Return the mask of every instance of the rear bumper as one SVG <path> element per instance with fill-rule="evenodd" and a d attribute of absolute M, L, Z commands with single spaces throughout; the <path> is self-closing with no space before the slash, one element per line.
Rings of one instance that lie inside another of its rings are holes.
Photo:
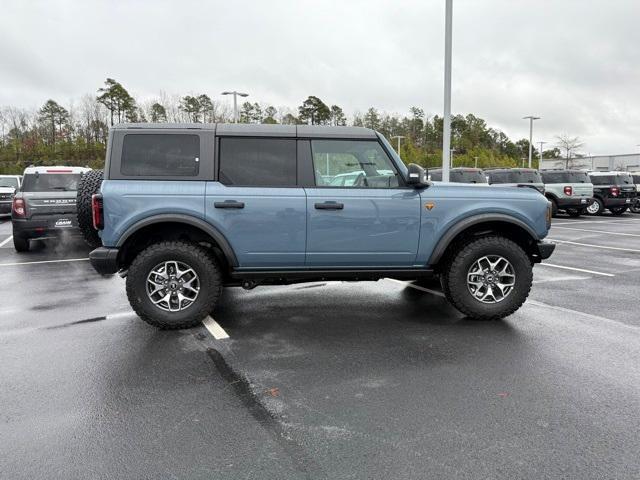
<path fill-rule="evenodd" d="M 69 226 L 65 222 L 56 227 L 56 222 L 60 219 L 47 219 L 40 218 L 36 220 L 30 219 L 20 219 L 12 218 L 13 234 L 25 238 L 59 237 L 68 235 L 75 236 L 81 235 L 81 231 L 77 226 L 75 219 L 69 220 Z"/>
<path fill-rule="evenodd" d="M 549 258 L 555 250 L 556 244 L 549 242 L 541 241 L 536 242 L 536 251 L 533 256 L 533 260 L 535 263 L 539 263 L 543 260 Z"/>
<path fill-rule="evenodd" d="M 99 247 L 89 253 L 90 262 L 94 269 L 100 274 L 104 275 L 117 273 L 118 269 L 118 264 L 117 260 L 119 249 L 115 248 Z"/>
<path fill-rule="evenodd" d="M 630 206 L 634 204 L 636 198 L 632 197 L 614 198 L 609 197 L 603 199 L 604 208 L 615 207 Z"/>
<path fill-rule="evenodd" d="M 570 208 L 585 208 L 594 203 L 594 198 L 590 197 L 576 197 L 574 198 L 569 197 L 565 198 L 560 198 L 556 199 L 557 206 L 561 209 Z"/>

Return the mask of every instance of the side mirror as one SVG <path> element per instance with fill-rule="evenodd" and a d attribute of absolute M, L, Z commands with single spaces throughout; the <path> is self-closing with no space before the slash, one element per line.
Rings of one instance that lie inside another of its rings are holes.
<path fill-rule="evenodd" d="M 413 186 L 417 188 L 429 186 L 430 184 L 427 178 L 427 174 L 425 169 L 417 164 L 412 163 L 407 166 L 408 172 L 407 184 Z"/>

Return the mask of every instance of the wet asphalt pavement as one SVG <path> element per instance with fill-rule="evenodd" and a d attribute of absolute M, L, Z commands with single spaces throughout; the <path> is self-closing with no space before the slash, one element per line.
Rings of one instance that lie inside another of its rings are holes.
<path fill-rule="evenodd" d="M 227 290 L 213 316 L 231 338 L 217 340 L 203 327 L 181 332 L 162 332 L 144 324 L 130 311 L 121 278 L 97 276 L 85 259 L 89 250 L 76 240 L 63 245 L 50 244 L 26 254 L 16 254 L 9 240 L 10 222 L 0 221 L 0 479 L 79 478 L 336 478 L 601 478 L 640 479 L 640 308 L 640 215 L 625 214 L 620 218 L 555 218 L 550 238 L 560 242 L 548 266 L 535 266 L 535 283 L 530 299 L 518 312 L 502 322 L 475 322 L 464 319 L 437 294 L 389 280 L 364 283 L 333 282 Z"/>

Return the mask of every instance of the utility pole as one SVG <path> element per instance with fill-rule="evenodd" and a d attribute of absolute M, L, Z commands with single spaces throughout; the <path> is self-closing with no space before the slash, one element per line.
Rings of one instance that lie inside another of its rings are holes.
<path fill-rule="evenodd" d="M 540 144 L 539 159 L 539 168 L 540 170 L 542 166 L 543 152 L 543 145 L 549 142 L 543 141 L 539 141 L 538 143 Z"/>
<path fill-rule="evenodd" d="M 530 116 L 526 116 L 522 118 L 525 119 L 529 119 L 530 125 L 529 146 L 529 168 L 533 167 L 532 166 L 532 141 L 533 121 L 539 119 L 540 119 L 540 117 Z"/>
<path fill-rule="evenodd" d="M 478 166 L 478 158 L 480 157 L 475 156 L 474 159 L 475 163 L 474 164 L 474 168 L 477 168 Z"/>
<path fill-rule="evenodd" d="M 453 0 L 446 0 L 445 19 L 445 61 L 444 84 L 444 101 L 443 124 L 443 141 L 442 154 L 443 158 L 442 177 L 442 182 L 449 182 L 449 164 L 450 158 L 446 158 L 450 155 L 451 127 L 451 75 L 452 53 L 452 28 Z"/>
<path fill-rule="evenodd" d="M 398 136 L 393 136 L 392 139 L 397 139 L 397 152 L 399 157 L 401 157 L 400 151 L 401 143 L 401 139 L 407 138 L 404 136 L 396 135 Z"/>
<path fill-rule="evenodd" d="M 238 96 L 243 97 L 247 97 L 248 95 L 249 94 L 235 91 L 226 91 L 221 93 L 223 95 L 233 95 L 234 118 L 234 123 L 238 123 L 238 119 L 239 119 L 238 115 L 237 98 Z"/>

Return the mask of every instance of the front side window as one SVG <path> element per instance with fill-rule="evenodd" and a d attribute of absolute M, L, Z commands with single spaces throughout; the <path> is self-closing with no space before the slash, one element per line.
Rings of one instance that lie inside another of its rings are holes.
<path fill-rule="evenodd" d="M 311 140 L 316 186 L 363 188 L 395 188 L 399 186 L 398 176 L 395 167 L 384 150 L 377 141 L 355 140 Z"/>
<path fill-rule="evenodd" d="M 295 139 L 259 138 L 226 137 L 220 139 L 219 160 L 219 181 L 225 185 L 254 186 L 295 186 L 297 182 L 296 143 Z"/>
<path fill-rule="evenodd" d="M 121 163 L 121 174 L 131 176 L 197 176 L 199 171 L 200 155 L 200 140 L 198 135 L 184 134 L 129 134 L 124 136 Z"/>

